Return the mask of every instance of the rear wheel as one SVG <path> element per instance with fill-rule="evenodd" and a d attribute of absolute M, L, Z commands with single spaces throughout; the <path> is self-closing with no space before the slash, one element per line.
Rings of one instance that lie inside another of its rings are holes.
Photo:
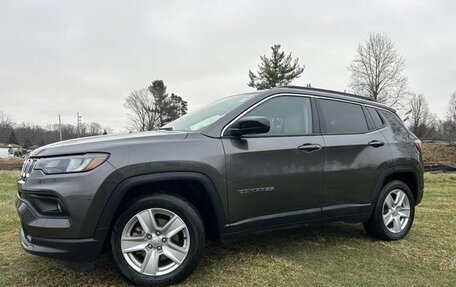
<path fill-rule="evenodd" d="M 144 198 L 132 203 L 130 207 L 122 213 L 115 225 L 111 238 L 112 254 L 118 268 L 122 275 L 134 284 L 143 285 L 166 285 L 176 283 L 185 279 L 194 270 L 201 258 L 204 245 L 204 231 L 202 222 L 196 210 L 187 202 L 180 198 L 168 195 L 155 195 Z"/>
<path fill-rule="evenodd" d="M 386 240 L 398 240 L 404 238 L 410 230 L 413 222 L 415 209 L 415 201 L 410 189 L 405 183 L 397 180 L 390 182 L 384 186 L 378 198 L 372 215 L 369 221 L 365 222 L 364 226 L 367 232 L 374 237 Z"/>

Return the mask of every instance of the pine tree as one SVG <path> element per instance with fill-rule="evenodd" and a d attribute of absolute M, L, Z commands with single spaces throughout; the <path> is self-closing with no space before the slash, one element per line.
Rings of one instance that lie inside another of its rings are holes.
<path fill-rule="evenodd" d="M 188 108 L 187 107 L 187 102 L 184 100 L 179 96 L 173 93 L 170 95 L 168 104 L 166 108 L 166 113 L 165 113 L 167 117 L 166 120 L 168 122 L 172 121 L 187 113 Z"/>
<path fill-rule="evenodd" d="M 285 52 L 280 50 L 281 45 L 277 44 L 271 47 L 272 53 L 270 59 L 266 55 L 260 56 L 261 62 L 258 66 L 258 71 L 256 74 L 249 69 L 249 75 L 250 81 L 247 85 L 258 90 L 273 88 L 273 87 L 287 85 L 295 79 L 300 77 L 304 70 L 305 66 L 303 65 L 299 65 L 299 58 L 293 59 L 291 53 L 291 51 L 287 56 Z"/>
<path fill-rule="evenodd" d="M 153 98 L 153 109 L 152 113 L 154 116 L 153 127 L 149 129 L 157 129 L 171 121 L 175 120 L 181 116 L 186 114 L 187 110 L 187 102 L 185 101 L 179 96 L 173 93 L 170 96 L 167 91 L 167 87 L 162 80 L 154 80 L 148 89 Z"/>
<path fill-rule="evenodd" d="M 162 80 L 154 80 L 148 89 L 153 98 L 154 108 L 153 114 L 155 115 L 154 123 L 156 127 L 154 128 L 163 126 L 165 123 L 165 114 L 164 112 L 167 108 L 167 99 L 168 95 L 166 86 Z"/>

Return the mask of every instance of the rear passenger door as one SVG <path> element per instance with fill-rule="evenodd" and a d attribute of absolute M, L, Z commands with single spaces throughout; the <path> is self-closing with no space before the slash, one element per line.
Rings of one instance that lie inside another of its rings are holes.
<path fill-rule="evenodd" d="M 369 211 L 377 179 L 384 169 L 390 166 L 391 153 L 380 128 L 374 127 L 372 119 L 363 105 L 352 102 L 328 99 L 318 99 L 318 105 L 321 128 L 326 148 L 324 189 L 322 207 L 324 217 L 364 213 Z"/>

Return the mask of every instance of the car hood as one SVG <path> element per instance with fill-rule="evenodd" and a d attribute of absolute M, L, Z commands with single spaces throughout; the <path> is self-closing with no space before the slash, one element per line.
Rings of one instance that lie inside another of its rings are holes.
<path fill-rule="evenodd" d="M 94 136 L 69 140 L 53 143 L 39 148 L 33 151 L 30 155 L 32 157 L 42 157 L 62 155 L 77 154 L 92 152 L 109 152 L 110 147 L 111 148 L 122 146 L 133 146 L 140 143 L 144 143 L 162 141 L 173 141 L 185 139 L 188 133 L 186 132 L 158 131 L 148 131 L 150 132 L 145 132 L 126 134 Z"/>

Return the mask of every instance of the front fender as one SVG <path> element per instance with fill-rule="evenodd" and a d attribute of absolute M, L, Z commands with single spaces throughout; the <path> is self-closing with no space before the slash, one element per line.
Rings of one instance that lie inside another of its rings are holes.
<path fill-rule="evenodd" d="M 204 174 L 197 172 L 162 172 L 158 173 L 148 174 L 131 177 L 123 181 L 117 186 L 108 200 L 102 213 L 97 225 L 97 229 L 103 230 L 107 230 L 111 227 L 116 212 L 128 191 L 138 186 L 162 181 L 185 180 L 191 180 L 198 181 L 206 188 L 200 192 L 205 192 L 209 198 L 215 212 L 216 220 L 219 230 L 223 230 L 223 227 L 226 221 L 224 210 L 216 188 L 214 184 L 210 178 Z"/>

